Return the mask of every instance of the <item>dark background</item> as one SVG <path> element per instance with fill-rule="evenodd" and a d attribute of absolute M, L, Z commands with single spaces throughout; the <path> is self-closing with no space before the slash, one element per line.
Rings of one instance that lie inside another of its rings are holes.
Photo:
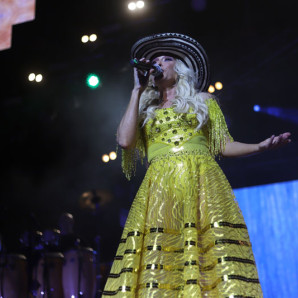
<path fill-rule="evenodd" d="M 104 263 L 112 260 L 121 234 L 120 218 L 125 216 L 145 172 L 145 168 L 139 167 L 137 177 L 128 183 L 121 171 L 120 159 L 104 164 L 101 159 L 101 155 L 116 149 L 115 135 L 116 129 L 128 102 L 133 85 L 132 70 L 129 64 L 131 46 L 139 38 L 152 33 L 169 32 L 185 33 L 197 39 L 207 51 L 211 66 L 211 83 L 222 81 L 224 88 L 216 94 L 219 98 L 233 137 L 238 141 L 256 143 L 272 135 L 288 131 L 292 132 L 292 143 L 284 148 L 252 157 L 221 160 L 220 163 L 232 186 L 236 188 L 297 179 L 298 152 L 297 133 L 298 106 L 297 101 L 298 37 L 295 1 L 252 1 L 246 0 L 230 1 L 214 0 L 200 1 L 156 0 L 146 1 L 146 9 L 137 13 L 128 11 L 127 2 L 122 0 L 106 1 L 37 1 L 35 21 L 13 26 L 12 48 L 0 52 L 1 82 L 0 96 L 1 142 L 1 169 L 2 177 L 0 223 L 5 246 L 8 251 L 19 251 L 19 236 L 26 230 L 41 230 L 55 228 L 62 212 L 74 213 L 76 233 L 90 246 L 94 246 L 93 236 L 101 234 L 101 258 Z M 82 193 L 92 189 L 106 190 L 112 194 L 112 200 L 102 206 L 100 211 L 93 213 L 81 209 L 78 202 Z M 99 74 L 102 82 L 101 88 L 90 90 L 85 83 L 86 75 L 91 72 Z M 280 109 L 280 117 L 252 111 L 255 104 L 265 107 L 276 107 Z M 29 82 L 27 78 L 30 72 L 42 73 L 45 79 L 39 84 Z M 96 33 L 99 37 L 95 43 L 81 44 L 81 35 Z M 198 4 L 204 5 L 198 10 Z"/>

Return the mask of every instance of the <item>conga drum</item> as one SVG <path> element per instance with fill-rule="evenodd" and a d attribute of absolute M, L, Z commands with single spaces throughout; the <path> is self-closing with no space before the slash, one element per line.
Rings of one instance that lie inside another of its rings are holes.
<path fill-rule="evenodd" d="M 0 257 L 0 297 L 7 298 L 27 298 L 28 292 L 28 282 L 27 265 L 27 261 L 25 255 L 15 254 L 2 254 Z"/>
<path fill-rule="evenodd" d="M 94 256 L 93 249 L 89 248 L 80 248 L 76 249 L 72 249 L 64 252 L 63 281 L 64 298 L 78 297 L 91 298 L 95 297 L 96 285 L 96 281 L 95 260 Z"/>
<path fill-rule="evenodd" d="M 35 297 L 42 298 L 63 298 L 62 274 L 64 258 L 63 254 L 58 252 L 46 252 L 39 261 L 37 267 L 37 281 L 40 286 L 37 291 L 37 296 Z"/>

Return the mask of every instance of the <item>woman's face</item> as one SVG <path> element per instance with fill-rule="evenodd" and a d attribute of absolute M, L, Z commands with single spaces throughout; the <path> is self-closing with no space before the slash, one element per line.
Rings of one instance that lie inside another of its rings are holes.
<path fill-rule="evenodd" d="M 166 83 L 172 85 L 176 84 L 177 74 L 174 69 L 176 62 L 176 61 L 173 57 L 169 56 L 159 56 L 152 60 L 152 62 L 154 62 L 158 64 L 161 68 L 163 71 L 163 75 L 160 77 L 155 78 L 155 84 L 158 85 Z"/>

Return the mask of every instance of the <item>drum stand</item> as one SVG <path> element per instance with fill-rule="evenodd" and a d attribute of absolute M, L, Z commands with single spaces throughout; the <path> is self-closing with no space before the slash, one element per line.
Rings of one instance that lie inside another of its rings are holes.
<path fill-rule="evenodd" d="M 98 234 L 94 239 L 94 241 L 96 244 L 95 265 L 96 263 L 96 291 L 95 298 L 100 298 L 102 295 L 102 290 L 100 289 L 102 276 L 101 277 L 100 266 L 100 253 L 99 255 L 100 249 L 100 242 L 101 238 Z"/>
<path fill-rule="evenodd" d="M 82 294 L 81 283 L 82 267 L 83 258 L 81 250 L 81 249 L 79 246 L 78 253 L 78 290 L 77 297 L 79 297 L 83 296 Z"/>
<path fill-rule="evenodd" d="M 46 252 L 43 252 L 41 258 L 42 261 L 43 259 L 43 272 L 42 276 L 43 282 L 43 290 L 42 288 L 43 295 L 47 295 L 45 296 L 49 298 L 51 297 L 50 285 L 49 278 L 49 264 L 48 260 L 46 256 Z"/>
<path fill-rule="evenodd" d="M 32 295 L 33 297 L 37 297 L 38 293 L 38 291 L 41 285 L 38 280 L 38 267 L 37 269 L 38 262 L 41 257 L 40 252 L 36 250 L 35 250 L 33 246 L 30 246 L 29 249 L 27 256 L 29 261 L 28 266 L 29 286 L 29 291 Z"/>

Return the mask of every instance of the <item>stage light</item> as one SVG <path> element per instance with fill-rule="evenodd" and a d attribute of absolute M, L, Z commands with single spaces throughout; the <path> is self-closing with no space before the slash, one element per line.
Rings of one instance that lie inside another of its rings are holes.
<path fill-rule="evenodd" d="M 137 1 L 136 3 L 136 7 L 140 9 L 142 9 L 145 5 L 144 1 Z"/>
<path fill-rule="evenodd" d="M 38 82 L 38 83 L 42 81 L 43 77 L 41 74 L 38 74 L 38 76 L 37 74 L 35 78 L 36 82 Z"/>
<path fill-rule="evenodd" d="M 259 112 L 261 108 L 260 107 L 259 105 L 254 105 L 253 109 L 255 112 Z"/>
<path fill-rule="evenodd" d="M 135 2 L 130 2 L 128 5 L 128 9 L 130 10 L 134 10 L 138 7 L 137 6 Z"/>
<path fill-rule="evenodd" d="M 33 73 L 29 74 L 28 79 L 30 81 L 34 81 L 35 79 L 35 75 L 36 74 Z"/>
<path fill-rule="evenodd" d="M 217 82 L 215 83 L 215 87 L 217 90 L 221 90 L 223 88 L 223 84 L 221 82 Z"/>
<path fill-rule="evenodd" d="M 91 88 L 95 89 L 96 88 L 100 85 L 100 79 L 97 75 L 93 74 L 89 74 L 87 77 L 86 81 L 88 86 Z"/>
<path fill-rule="evenodd" d="M 91 34 L 93 35 L 90 35 L 89 39 L 92 43 L 93 42 L 97 40 L 97 35 L 96 34 Z"/>
<path fill-rule="evenodd" d="M 208 89 L 209 94 L 210 93 L 214 93 L 215 91 L 215 89 L 213 85 L 210 85 Z"/>
<path fill-rule="evenodd" d="M 109 157 L 111 160 L 115 160 L 117 158 L 117 154 L 113 151 L 111 153 L 110 151 Z"/>
<path fill-rule="evenodd" d="M 105 153 L 102 157 L 102 161 L 106 163 L 109 162 L 110 159 L 108 155 L 106 154 Z"/>
<path fill-rule="evenodd" d="M 89 39 L 90 38 L 86 35 L 82 36 L 81 40 L 83 43 L 87 43 Z"/>

